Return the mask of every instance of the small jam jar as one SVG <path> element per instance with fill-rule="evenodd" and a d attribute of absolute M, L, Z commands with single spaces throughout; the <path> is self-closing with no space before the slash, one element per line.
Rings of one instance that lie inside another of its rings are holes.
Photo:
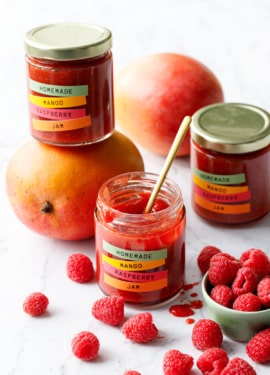
<path fill-rule="evenodd" d="M 248 222 L 262 217 L 270 211 L 270 117 L 267 111 L 254 106 L 238 103 L 221 103 L 205 107 L 195 113 L 191 125 L 191 138 L 192 204 L 195 212 L 204 218 L 215 222 L 231 224 Z"/>
<path fill-rule="evenodd" d="M 111 32 L 106 28 L 95 25 L 72 23 L 61 23 L 41 26 L 27 32 L 24 40 L 25 44 L 28 87 L 28 94 L 31 135 L 41 141 L 52 144 L 67 146 L 90 144 L 104 139 L 112 133 L 114 129 L 113 78 L 113 65 L 111 48 L 112 44 Z"/>
<path fill-rule="evenodd" d="M 126 302 L 143 305 L 157 304 L 172 299 L 181 289 L 184 282 L 185 260 L 185 238 L 186 216 L 181 192 L 177 184 L 172 180 L 167 178 L 164 182 L 150 212 L 144 213 L 147 203 L 158 177 L 156 174 L 141 172 L 132 172 L 116 176 L 103 184 L 99 190 L 95 215 L 96 267 L 97 281 L 102 291 L 107 295 L 121 295 Z"/>

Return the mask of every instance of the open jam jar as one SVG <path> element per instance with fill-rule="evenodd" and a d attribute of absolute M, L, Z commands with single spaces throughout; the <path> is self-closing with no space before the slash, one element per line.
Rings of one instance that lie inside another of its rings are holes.
<path fill-rule="evenodd" d="M 119 175 L 105 182 L 99 190 L 95 215 L 96 266 L 97 280 L 102 291 L 108 295 L 121 295 L 128 302 L 135 304 L 147 305 L 156 304 L 172 299 L 180 290 L 184 284 L 185 261 L 185 234 L 186 220 L 185 209 L 180 189 L 174 181 L 167 178 L 164 182 L 150 212 L 144 213 L 149 198 L 158 176 L 154 174 L 142 172 L 133 172 Z"/>
<path fill-rule="evenodd" d="M 195 212 L 204 218 L 215 222 L 232 224 L 248 222 L 259 218 L 270 212 L 270 117 L 267 111 L 254 106 L 238 103 L 222 103 L 208 106 L 201 109 L 194 114 L 191 126 L 191 137 L 192 203 Z"/>
<path fill-rule="evenodd" d="M 44 142 L 57 145 L 77 145 L 94 143 L 110 136 L 114 129 L 113 74 L 113 65 L 111 48 L 112 44 L 111 32 L 106 28 L 95 25 L 72 23 L 62 23 L 41 26 L 27 32 L 25 36 L 26 61 L 28 85 L 28 94 L 31 134 L 37 139 Z"/>

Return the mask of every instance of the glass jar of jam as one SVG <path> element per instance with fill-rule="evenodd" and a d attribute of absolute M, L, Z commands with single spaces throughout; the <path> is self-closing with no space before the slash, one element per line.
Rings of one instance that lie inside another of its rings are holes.
<path fill-rule="evenodd" d="M 95 213 L 96 266 L 97 280 L 102 291 L 108 295 L 121 295 L 126 302 L 143 305 L 149 305 L 161 303 L 172 299 L 181 289 L 184 282 L 185 260 L 185 238 L 186 216 L 181 192 L 177 184 L 172 180 L 167 178 L 164 182 L 150 212 L 144 213 L 150 195 L 158 177 L 156 174 L 141 172 L 133 172 L 119 175 L 109 180 L 102 185 L 99 191 Z"/>
<path fill-rule="evenodd" d="M 231 224 L 248 222 L 262 217 L 270 211 L 270 117 L 267 111 L 254 106 L 238 103 L 221 103 L 205 107 L 194 114 L 191 126 L 191 138 L 192 204 L 195 212 L 204 218 L 215 222 Z"/>
<path fill-rule="evenodd" d="M 110 136 L 114 129 L 113 74 L 113 65 L 111 48 L 112 44 L 111 32 L 106 28 L 95 25 L 73 23 L 48 24 L 34 29 L 26 33 L 24 41 L 26 53 L 30 126 L 32 136 L 41 141 L 57 145 L 80 145 L 93 143 Z"/>

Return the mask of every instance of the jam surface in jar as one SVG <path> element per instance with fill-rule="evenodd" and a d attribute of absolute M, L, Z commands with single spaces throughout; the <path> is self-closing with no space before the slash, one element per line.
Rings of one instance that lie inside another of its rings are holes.
<path fill-rule="evenodd" d="M 217 222 L 231 224 L 248 222 L 259 218 L 270 212 L 270 122 L 268 113 L 256 107 L 235 103 L 225 103 L 206 107 L 195 114 L 191 130 L 192 143 L 191 150 L 192 185 L 192 204 L 195 212 L 206 219 Z"/>
<path fill-rule="evenodd" d="M 28 96 L 31 134 L 36 138 L 47 143 L 59 145 L 76 145 L 94 143 L 107 137 L 114 131 L 113 66 L 111 47 L 111 34 L 109 30 L 98 26 L 83 24 L 63 23 L 65 24 L 46 25 L 32 30 L 27 33 L 25 39 Z"/>
<path fill-rule="evenodd" d="M 157 304 L 173 298 L 180 290 L 184 284 L 185 261 L 185 227 L 186 223 L 185 212 L 179 188 L 175 190 L 161 194 L 157 198 L 150 213 L 143 213 L 151 193 L 149 189 L 149 174 L 128 173 L 129 182 L 120 176 L 115 177 L 123 182 L 123 187 L 115 189 L 114 183 L 101 187 L 97 201 L 96 216 L 96 231 L 95 236 L 96 246 L 97 280 L 100 287 L 106 295 L 122 295 L 126 302 L 145 305 Z M 154 184 L 151 179 L 150 187 Z"/>

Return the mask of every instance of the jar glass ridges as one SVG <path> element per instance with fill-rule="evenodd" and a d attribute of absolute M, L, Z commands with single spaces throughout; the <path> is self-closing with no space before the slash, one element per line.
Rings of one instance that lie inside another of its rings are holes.
<path fill-rule="evenodd" d="M 31 134 L 40 141 L 58 145 L 77 145 L 93 143 L 110 136 L 114 129 L 113 73 L 113 65 L 111 48 L 112 42 L 111 32 L 106 28 L 94 25 L 73 23 L 62 23 L 41 26 L 26 32 L 25 39 L 26 60 L 30 124 Z"/>
<path fill-rule="evenodd" d="M 269 113 L 257 107 L 239 103 L 221 103 L 205 107 L 195 113 L 191 126 L 191 137 L 192 203 L 194 209 L 200 216 L 212 221 L 231 224 L 248 222 L 259 218 L 270 212 L 270 120 Z"/>
<path fill-rule="evenodd" d="M 184 282 L 185 256 L 185 230 L 186 222 L 185 209 L 180 189 L 173 180 L 166 179 L 150 213 L 143 213 L 150 195 L 158 176 L 154 174 L 141 172 L 134 172 L 117 176 L 105 182 L 100 189 L 98 196 L 95 214 L 96 228 L 95 236 L 96 246 L 97 280 L 104 293 L 110 295 L 114 294 L 123 296 L 126 302 L 146 305 L 160 303 L 174 297 L 180 290 Z"/>

